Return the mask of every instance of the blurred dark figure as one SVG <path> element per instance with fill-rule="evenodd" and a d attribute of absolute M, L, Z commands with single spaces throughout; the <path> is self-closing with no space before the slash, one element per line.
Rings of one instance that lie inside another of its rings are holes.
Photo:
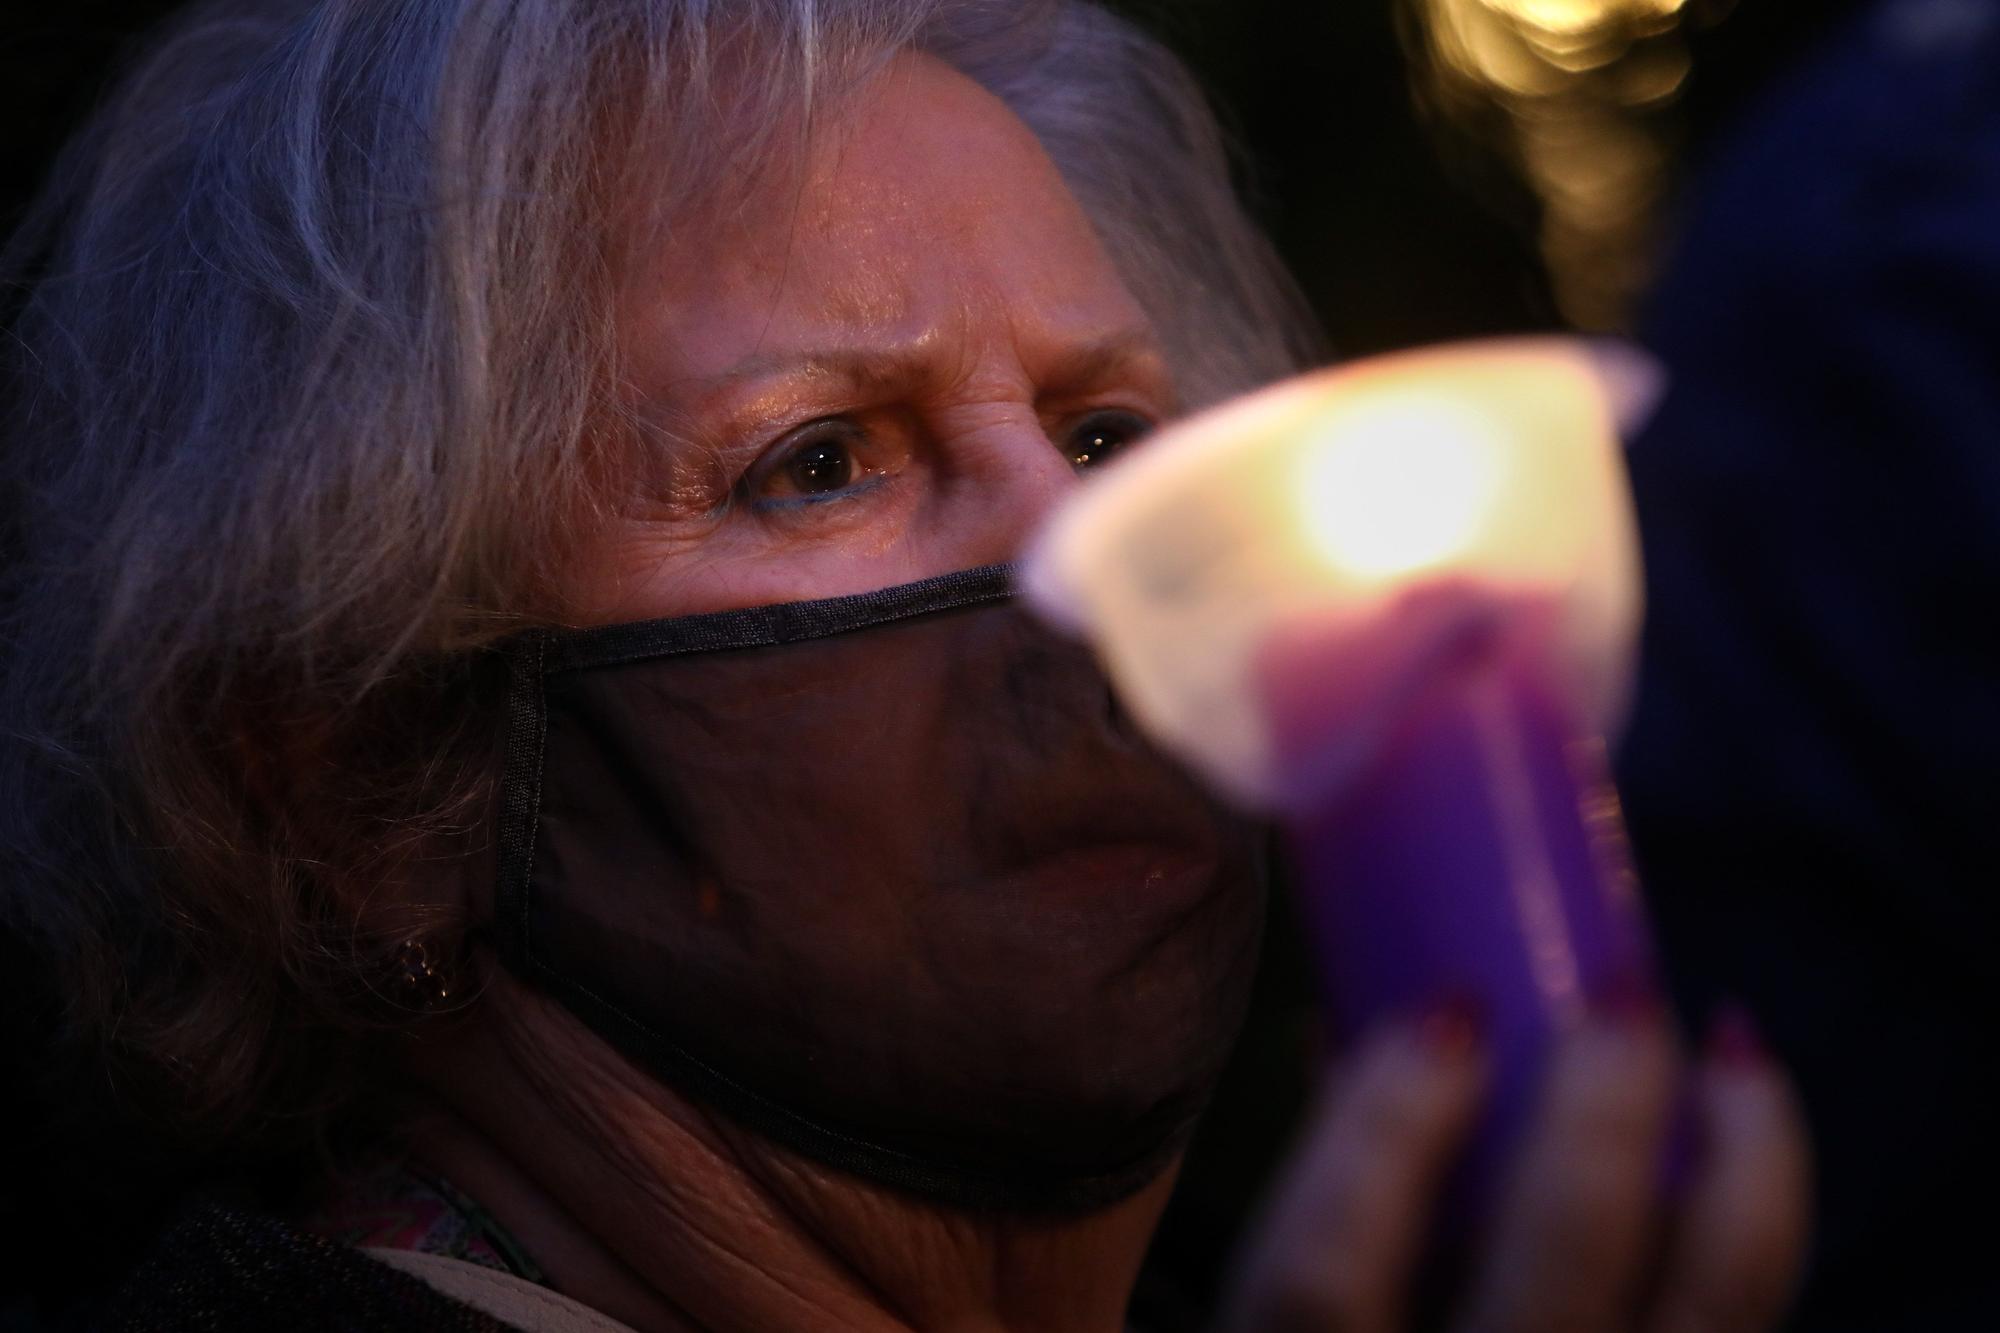
<path fill-rule="evenodd" d="M 1682 1003 L 1698 1012 L 1729 996 L 1750 1004 L 1803 1085 L 1820 1152 L 1821 1223 L 1816 1260 L 1794 1326 L 1811 1331 L 1994 1328 L 2000 1289 L 1991 1255 L 1994 1005 L 1990 895 L 2000 876 L 2000 107 L 2000 0 L 1896 0 L 1871 6 L 1748 111 L 1695 185 L 1644 332 L 1673 375 L 1670 398 L 1632 455 L 1649 567 L 1650 618 L 1640 703 L 1622 764 L 1632 826 Z"/>

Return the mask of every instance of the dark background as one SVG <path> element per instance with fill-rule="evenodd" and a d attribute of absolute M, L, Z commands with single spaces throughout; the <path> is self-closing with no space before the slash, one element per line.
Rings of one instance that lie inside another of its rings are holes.
<path fill-rule="evenodd" d="M 1344 356 L 1481 333 L 1561 327 L 1535 244 L 1536 203 L 1498 155 L 1422 112 L 1392 0 L 1124 0 L 1119 4 L 1177 48 L 1208 84 L 1243 155 L 1245 191 L 1306 289 L 1335 349 Z M 1268 1170 L 1288 1140 L 1318 1053 L 1309 978 L 1282 915 L 1275 921 L 1259 1002 L 1237 1064 L 1199 1143 L 1142 1287 L 1139 1311 L 1160 1329 L 1194 1328 L 1212 1299 L 1220 1265 Z M 31 194 L 68 129 L 95 100 L 122 50 L 173 5 L 153 0 L 75 0 L 60 6 L 7 1 L 16 12 L 0 20 L 0 231 Z M 1732 10 L 1711 4 L 1690 36 L 1695 69 L 1670 117 L 1679 146 L 1675 180 L 1690 180 L 1756 97 L 1856 5 L 1840 0 L 1744 0 Z M 1660 217 L 1663 236 L 1674 232 L 1675 204 Z"/>
<path fill-rule="evenodd" d="M 1439 130 L 1416 110 L 1393 0 L 1118 0 L 1117 5 L 1160 34 L 1192 64 L 1212 90 L 1246 159 L 1245 185 L 1343 356 L 1482 332 L 1555 327 L 1559 322 L 1534 250 L 1534 202 L 1498 159 Z M 61 5 L 10 0 L 0 26 L 0 225 L 10 220 L 46 170 L 50 153 L 95 99 L 121 51 L 177 5 L 160 0 L 72 0 Z M 1698 65 L 1676 113 L 1695 158 L 1741 100 L 1852 4 L 1844 0 L 1745 0 L 1724 16 L 1713 3 L 1694 40 Z"/>

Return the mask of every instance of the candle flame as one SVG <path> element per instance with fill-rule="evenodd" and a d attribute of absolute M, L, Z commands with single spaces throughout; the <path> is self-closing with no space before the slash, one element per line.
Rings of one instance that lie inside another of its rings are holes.
<path fill-rule="evenodd" d="M 1298 521 L 1310 547 L 1342 571 L 1358 579 L 1389 579 L 1440 566 L 1474 544 L 1502 489 L 1504 442 L 1487 419 L 1464 403 L 1405 392 L 1361 405 L 1356 411 L 1327 424 L 1299 456 Z"/>

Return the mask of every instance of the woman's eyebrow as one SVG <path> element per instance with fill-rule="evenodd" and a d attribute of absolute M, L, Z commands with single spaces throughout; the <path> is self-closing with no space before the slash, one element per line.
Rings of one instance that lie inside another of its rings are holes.
<path fill-rule="evenodd" d="M 744 390 L 765 390 L 780 382 L 825 383 L 856 391 L 879 392 L 915 382 L 935 373 L 935 355 L 921 345 L 895 348 L 839 348 L 752 354 L 721 373 L 680 382 L 706 399 L 733 395 Z"/>
<path fill-rule="evenodd" d="M 713 404 L 791 384 L 823 385 L 854 397 L 884 396 L 948 375 L 957 369 L 956 358 L 944 359 L 933 339 L 927 337 L 899 347 L 844 348 L 755 353 L 718 374 L 680 379 L 667 387 L 703 403 Z M 1036 379 L 1052 389 L 1069 389 L 1104 382 L 1136 370 L 1155 376 L 1164 372 L 1165 358 L 1152 331 L 1136 327 L 1036 350 Z"/>
<path fill-rule="evenodd" d="M 1157 338 L 1149 328 L 1135 328 L 1061 348 L 1049 360 L 1045 373 L 1040 377 L 1046 389 L 1061 390 L 1085 388 L 1134 375 L 1165 381 L 1169 379 L 1167 359 Z"/>

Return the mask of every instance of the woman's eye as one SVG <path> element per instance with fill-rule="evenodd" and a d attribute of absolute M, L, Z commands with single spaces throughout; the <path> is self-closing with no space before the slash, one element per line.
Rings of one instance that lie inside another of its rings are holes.
<path fill-rule="evenodd" d="M 754 507 L 766 512 L 846 499 L 869 489 L 885 475 L 884 461 L 859 427 L 839 418 L 810 423 L 789 435 L 742 480 L 742 492 Z"/>
<path fill-rule="evenodd" d="M 801 446 L 786 462 L 785 471 L 792 488 L 799 494 L 823 494 L 844 489 L 853 483 L 858 470 L 850 446 L 843 440 L 822 440 Z"/>
<path fill-rule="evenodd" d="M 1093 413 L 1073 428 L 1066 445 L 1066 450 L 1074 466 L 1082 469 L 1104 462 L 1152 430 L 1152 422 L 1135 413 L 1118 409 Z"/>
<path fill-rule="evenodd" d="M 800 426 L 773 444 L 736 484 L 736 496 L 756 512 L 775 514 L 841 502 L 869 492 L 897 473 L 903 458 L 892 440 L 884 440 L 847 416 L 829 416 Z"/>

